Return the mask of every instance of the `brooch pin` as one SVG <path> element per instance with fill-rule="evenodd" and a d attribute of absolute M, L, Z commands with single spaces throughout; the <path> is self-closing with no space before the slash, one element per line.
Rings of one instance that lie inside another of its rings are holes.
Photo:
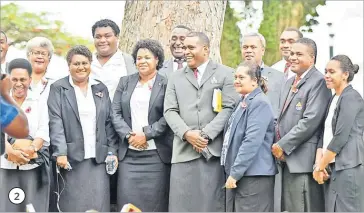
<path fill-rule="evenodd" d="M 31 111 L 31 107 L 29 106 L 25 111 L 26 113 L 30 113 Z"/>
<path fill-rule="evenodd" d="M 43 78 L 41 80 L 43 85 L 46 85 L 48 81 L 47 79 Z"/>
<path fill-rule="evenodd" d="M 101 98 L 103 97 L 103 93 L 102 92 L 98 92 L 96 93 L 95 94 L 95 95 Z"/>
<path fill-rule="evenodd" d="M 148 84 L 148 87 L 150 91 L 152 90 L 152 86 Z"/>

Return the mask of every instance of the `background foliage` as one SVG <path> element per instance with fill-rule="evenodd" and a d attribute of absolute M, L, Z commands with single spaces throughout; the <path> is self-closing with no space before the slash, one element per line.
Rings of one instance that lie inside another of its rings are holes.
<path fill-rule="evenodd" d="M 46 37 L 51 40 L 55 48 L 55 54 L 63 56 L 68 52 L 69 48 L 75 45 L 84 45 L 88 47 L 92 51 L 94 50 L 94 46 L 92 41 L 83 38 L 78 36 L 74 36 L 63 29 L 63 22 L 58 20 L 51 20 L 51 14 L 47 12 L 35 13 L 22 11 L 20 7 L 14 3 L 10 3 L 3 6 L 1 6 L 1 28 L 7 35 L 12 42 L 12 44 L 20 47 L 21 48 L 25 47 L 27 41 L 34 37 L 38 36 L 42 36 Z"/>

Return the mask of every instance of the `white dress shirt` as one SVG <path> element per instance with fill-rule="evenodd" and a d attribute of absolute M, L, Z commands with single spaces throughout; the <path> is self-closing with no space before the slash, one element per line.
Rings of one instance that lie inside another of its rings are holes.
<path fill-rule="evenodd" d="M 69 77 L 69 81 L 75 91 L 76 101 L 77 99 L 77 104 L 82 130 L 84 141 L 84 148 L 85 154 L 84 159 L 95 158 L 96 156 L 96 108 L 92 91 L 91 86 L 99 83 L 89 77 L 89 81 L 86 96 L 84 94 L 80 88 L 74 84 L 72 79 L 73 78 Z"/>
<path fill-rule="evenodd" d="M 327 149 L 328 146 L 333 138 L 332 127 L 332 121 L 339 97 L 340 96 L 335 95 L 330 105 L 328 115 L 325 121 L 325 124 L 323 140 L 323 153 L 325 153 Z M 329 163 L 335 162 L 335 157 L 334 159 Z"/>
<path fill-rule="evenodd" d="M 209 62 L 209 60 L 206 61 L 206 62 L 202 64 L 198 67 L 196 68 L 198 69 L 197 78 L 198 85 L 202 84 L 201 83 L 201 82 L 203 75 L 204 74 L 206 69 Z"/>
<path fill-rule="evenodd" d="M 122 52 L 119 50 L 103 65 L 102 66 L 98 60 L 96 55 L 93 56 L 93 60 L 91 66 L 91 72 L 90 77 L 98 80 L 105 84 L 108 89 L 111 101 L 112 101 L 117 87 L 119 82 L 120 78 L 127 75 L 127 70 L 124 58 Z"/>
<path fill-rule="evenodd" d="M 48 122 L 49 124 L 48 110 L 43 110 L 47 108 L 47 97 L 40 98 L 38 94 L 35 93 L 30 90 L 28 90 L 27 96 L 22 104 L 20 108 L 23 110 L 28 120 L 29 130 L 29 134 L 33 139 L 40 138 L 44 140 L 43 146 L 50 146 L 49 140 L 50 142 L 49 135 L 49 129 Z M 9 161 L 2 155 L 0 161 L 1 168 L 6 169 L 16 169 L 17 165 Z M 39 166 L 35 164 L 27 164 L 19 167 L 19 170 L 29 170 L 35 168 Z M 5 135 L 5 140 L 7 140 L 7 135 Z"/>
<path fill-rule="evenodd" d="M 135 88 L 131 97 L 130 104 L 131 113 L 132 127 L 132 131 L 135 132 L 143 132 L 143 127 L 148 126 L 149 126 L 148 118 L 149 112 L 149 104 L 153 85 L 156 77 L 153 78 L 146 83 L 142 85 L 139 81 Z M 153 139 L 147 141 L 149 147 L 145 150 L 152 150 L 156 149 L 155 143 Z M 129 144 L 129 149 L 138 150 L 140 150 L 134 147 L 130 145 Z"/>
<path fill-rule="evenodd" d="M 272 67 L 272 68 L 284 73 L 285 67 L 287 62 L 283 57 L 283 59 L 279 61 L 270 67 Z M 293 73 L 289 67 L 288 70 L 288 75 L 287 80 L 296 75 L 294 72 Z"/>

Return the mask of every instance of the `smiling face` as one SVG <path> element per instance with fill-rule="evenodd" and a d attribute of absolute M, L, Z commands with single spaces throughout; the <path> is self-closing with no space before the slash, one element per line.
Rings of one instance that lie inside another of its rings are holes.
<path fill-rule="evenodd" d="M 325 79 L 327 87 L 327 88 L 332 89 L 337 89 L 342 88 L 342 85 L 347 85 L 347 80 L 349 76 L 349 72 L 343 72 L 343 71 L 340 66 L 340 62 L 335 60 L 330 60 L 327 65 L 325 69 Z"/>
<path fill-rule="evenodd" d="M 241 50 L 242 52 L 243 59 L 246 61 L 254 61 L 259 65 L 261 64 L 265 49 L 263 46 L 261 41 L 260 41 L 259 37 L 255 36 L 249 36 L 244 38 Z"/>
<path fill-rule="evenodd" d="M 208 59 L 209 51 L 209 47 L 203 44 L 202 43 L 197 36 L 195 37 L 186 37 L 183 48 L 187 63 L 188 67 L 191 68 L 196 68 L 207 61 Z"/>
<path fill-rule="evenodd" d="M 292 46 L 299 38 L 299 36 L 297 32 L 293 31 L 283 31 L 280 37 L 280 46 L 279 46 L 282 56 L 286 59 L 284 60 L 288 60 L 288 59 L 290 55 L 290 51 Z"/>
<path fill-rule="evenodd" d="M 155 73 L 156 72 L 156 67 L 158 63 L 158 58 L 155 56 L 153 54 L 150 50 L 144 48 L 140 48 L 137 53 L 136 64 L 138 70 L 141 75 L 145 76 L 149 76 Z"/>
<path fill-rule="evenodd" d="M 186 37 L 189 32 L 189 30 L 182 28 L 176 28 L 172 31 L 171 36 L 169 43 L 171 52 L 174 58 L 180 59 L 184 57 L 184 51 L 183 49 L 184 41 Z"/>
<path fill-rule="evenodd" d="M 117 50 L 117 44 L 118 38 L 115 34 L 111 27 L 107 26 L 109 27 L 100 27 L 95 29 L 94 42 L 95 47 L 97 51 L 97 54 L 102 57 L 108 57 L 114 54 Z"/>
<path fill-rule="evenodd" d="M 69 66 L 70 74 L 73 80 L 79 83 L 81 83 L 87 81 L 91 70 L 90 62 L 88 58 L 82 55 L 74 55 L 71 60 L 71 62 Z"/>
<path fill-rule="evenodd" d="M 256 78 L 252 78 L 248 73 L 248 67 L 240 66 L 236 71 L 234 77 L 234 87 L 237 93 L 244 95 L 250 93 L 256 88 L 257 88 L 257 80 Z"/>
<path fill-rule="evenodd" d="M 4 60 L 6 56 L 8 49 L 9 46 L 7 40 L 6 36 L 2 33 L 0 33 L 0 49 L 1 53 L 0 55 L 2 60 Z"/>
<path fill-rule="evenodd" d="M 289 60 L 291 64 L 291 71 L 295 73 L 300 76 L 302 74 L 306 71 L 312 66 L 314 65 L 314 57 L 309 47 L 303 44 L 299 43 L 295 43 L 294 45 L 293 43 L 291 50 L 291 54 L 289 58 Z"/>
<path fill-rule="evenodd" d="M 12 94 L 17 98 L 24 98 L 27 96 L 27 92 L 30 86 L 31 80 L 31 78 L 27 70 L 22 68 L 16 68 L 12 70 L 11 69 L 10 78 L 10 79 L 12 83 Z"/>
<path fill-rule="evenodd" d="M 34 49 L 33 47 L 28 56 L 28 59 L 31 64 L 33 72 L 38 74 L 45 73 L 50 61 L 50 56 L 49 52 L 47 48 L 39 47 L 35 47 Z"/>

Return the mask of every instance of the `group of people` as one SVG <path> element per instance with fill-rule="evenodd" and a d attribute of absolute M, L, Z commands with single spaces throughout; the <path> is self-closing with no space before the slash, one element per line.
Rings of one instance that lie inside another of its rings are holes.
<path fill-rule="evenodd" d="M 74 46 L 68 52 L 66 58 L 69 68 L 69 75 L 60 79 L 51 79 L 47 68 L 54 51 L 51 41 L 43 37 L 37 37 L 28 41 L 26 48 L 28 59 L 15 59 L 8 63 L 4 63 L 7 47 L 2 41 L 1 66 L 3 73 L 8 73 L 12 86 L 10 96 L 27 116 L 30 134 L 26 137 L 5 136 L 6 146 L 5 154 L 1 156 L 0 181 L 0 211 L 25 212 L 25 205 L 31 202 L 37 211 L 86 211 L 92 209 L 109 212 L 111 199 L 115 198 L 119 210 L 124 204 L 132 203 L 143 211 L 221 211 L 364 211 L 364 186 L 360 183 L 364 176 L 364 99 L 349 85 L 360 68 L 344 55 L 337 55 L 328 62 L 324 75 L 315 68 L 317 49 L 315 42 L 308 38 L 304 38 L 299 30 L 294 28 L 285 29 L 280 38 L 280 47 L 283 59 L 271 68 L 263 63 L 266 44 L 264 37 L 258 33 L 245 34 L 241 40 L 242 62 L 235 70 L 210 59 L 210 40 L 203 32 L 196 32 L 183 25 L 173 27 L 169 43 L 172 59 L 165 59 L 163 47 L 159 41 L 148 39 L 138 41 L 130 55 L 118 50 L 117 44 L 120 28 L 111 20 L 104 19 L 95 23 L 92 28 L 96 53 L 92 54 L 86 46 Z M 8 199 L 8 192 L 15 187 L 21 187 L 26 193 L 25 201 L 17 206 Z M 105 161 L 109 157 L 117 162 L 117 174 L 110 177 L 105 168 Z M 8 39 L 3 31 L 0 39 Z"/>

